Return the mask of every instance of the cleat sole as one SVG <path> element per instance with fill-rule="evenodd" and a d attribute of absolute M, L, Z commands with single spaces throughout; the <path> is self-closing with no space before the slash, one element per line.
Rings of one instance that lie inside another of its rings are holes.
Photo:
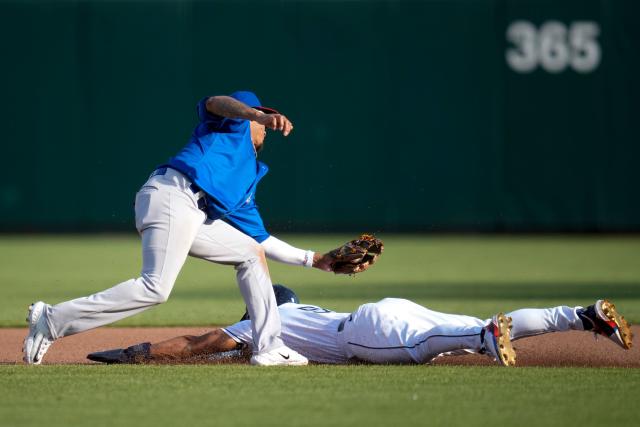
<path fill-rule="evenodd" d="M 505 366 L 515 366 L 516 362 L 516 355 L 514 347 L 512 345 L 510 335 L 510 327 L 512 320 L 511 318 L 506 316 L 502 313 L 497 314 L 498 326 L 498 334 L 497 338 L 499 349 L 500 362 Z"/>
<path fill-rule="evenodd" d="M 625 349 L 630 349 L 632 346 L 633 333 L 631 331 L 629 324 L 624 317 L 620 315 L 616 309 L 614 304 L 606 299 L 602 301 L 601 307 L 602 311 L 605 315 L 609 321 L 614 322 L 618 329 L 619 334 L 622 341 L 622 344 Z"/>

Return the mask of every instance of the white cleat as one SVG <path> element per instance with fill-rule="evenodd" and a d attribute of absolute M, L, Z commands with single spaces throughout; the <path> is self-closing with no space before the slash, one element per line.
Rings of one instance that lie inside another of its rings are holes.
<path fill-rule="evenodd" d="M 41 301 L 32 304 L 29 308 L 29 312 L 26 320 L 29 324 L 29 332 L 24 341 L 23 350 L 23 359 L 26 364 L 40 364 L 45 354 L 54 340 L 51 336 L 44 313 L 45 310 L 48 305 Z"/>
<path fill-rule="evenodd" d="M 252 356 L 250 362 L 252 365 L 265 366 L 302 366 L 308 364 L 308 359 L 295 351 L 285 346 L 267 352 L 256 354 Z"/>

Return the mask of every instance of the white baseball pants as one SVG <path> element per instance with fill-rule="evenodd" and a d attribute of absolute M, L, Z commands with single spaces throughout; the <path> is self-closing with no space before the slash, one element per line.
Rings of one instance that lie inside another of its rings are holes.
<path fill-rule="evenodd" d="M 280 337 L 280 320 L 263 249 L 256 241 L 221 220 L 209 221 L 203 211 L 198 208 L 198 196 L 190 189 L 191 181 L 185 176 L 169 167 L 164 175 L 152 176 L 137 193 L 135 207 L 136 227 L 142 238 L 142 269 L 140 277 L 126 281 L 106 290 L 87 297 L 79 298 L 50 307 L 46 313 L 50 330 L 54 338 L 58 338 L 109 324 L 141 312 L 167 300 L 188 254 L 211 262 L 233 265 L 237 272 L 237 281 L 252 320 L 254 353 L 266 352 L 284 345 Z"/>
<path fill-rule="evenodd" d="M 468 352 L 478 352 L 481 348 L 480 332 L 489 321 L 469 316 L 440 313 L 403 299 L 387 298 L 379 302 L 361 305 L 344 325 L 342 332 L 338 332 L 338 338 L 349 358 L 355 357 L 361 360 L 377 363 L 425 363 L 442 354 L 460 354 Z M 575 329 L 582 330 L 583 326 L 576 313 L 576 308 L 561 306 L 547 309 L 521 309 L 506 314 L 513 318 L 512 340 L 539 334 Z"/>

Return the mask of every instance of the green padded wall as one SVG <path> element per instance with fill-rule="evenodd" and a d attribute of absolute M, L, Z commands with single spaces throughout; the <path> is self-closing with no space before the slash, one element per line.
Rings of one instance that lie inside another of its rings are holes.
<path fill-rule="evenodd" d="M 289 139 L 270 134 L 262 158 L 272 169 L 259 188 L 257 200 L 269 229 L 292 231 L 315 230 L 430 231 L 434 230 L 593 231 L 640 230 L 639 170 L 640 28 L 640 1 L 609 0 L 267 1 L 0 1 L 0 41 L 2 96 L 0 107 L 3 177 L 0 183 L 0 229 L 6 231 L 35 230 L 133 230 L 132 205 L 135 192 L 155 166 L 165 161 L 187 141 L 196 119 L 194 106 L 201 97 L 245 88 L 256 91 L 265 103 L 286 112 L 296 126 Z"/>

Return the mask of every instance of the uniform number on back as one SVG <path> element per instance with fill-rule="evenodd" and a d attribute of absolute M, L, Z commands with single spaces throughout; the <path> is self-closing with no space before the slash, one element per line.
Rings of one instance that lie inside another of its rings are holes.
<path fill-rule="evenodd" d="M 303 307 L 298 307 L 298 309 L 305 311 L 313 312 L 322 314 L 323 313 L 328 313 L 333 312 L 330 310 L 315 306 L 301 306 Z"/>

